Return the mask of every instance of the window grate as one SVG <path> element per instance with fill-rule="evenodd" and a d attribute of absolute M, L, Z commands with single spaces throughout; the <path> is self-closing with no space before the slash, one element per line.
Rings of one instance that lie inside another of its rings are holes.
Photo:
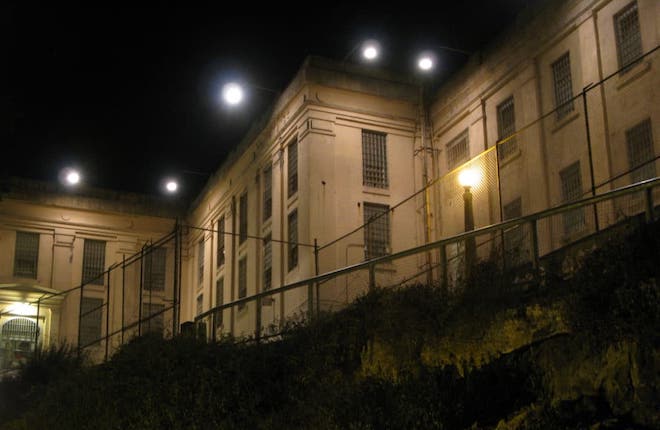
<path fill-rule="evenodd" d="M 387 154 L 386 141 L 386 134 L 366 130 L 362 130 L 362 148 L 363 170 L 363 185 L 378 188 L 388 188 Z"/>
<path fill-rule="evenodd" d="M 469 139 L 468 130 L 466 129 L 458 136 L 451 141 L 447 146 L 447 162 L 448 170 L 452 170 L 469 159 Z"/>
<path fill-rule="evenodd" d="M 247 257 L 244 257 L 239 260 L 238 269 L 238 298 L 241 299 L 247 297 Z"/>
<path fill-rule="evenodd" d="M 247 191 L 240 196 L 239 201 L 239 245 L 245 242 L 247 238 L 248 232 L 248 198 Z"/>
<path fill-rule="evenodd" d="M 143 286 L 145 290 L 156 291 L 164 291 L 166 271 L 166 249 L 159 247 L 146 254 L 144 257 L 144 281 Z"/>
<path fill-rule="evenodd" d="M 165 306 L 161 304 L 147 303 L 143 303 L 142 311 L 142 315 L 143 321 L 141 325 L 143 332 L 158 333 L 162 333 L 164 328 L 164 316 L 162 312 Z"/>
<path fill-rule="evenodd" d="M 16 240 L 14 266 L 14 276 L 36 279 L 37 277 L 39 242 L 40 235 L 38 233 L 16 232 Z"/>
<path fill-rule="evenodd" d="M 579 200 L 583 195 L 581 176 L 580 163 L 577 161 L 560 172 L 562 199 L 563 203 Z M 564 229 L 564 233 L 568 235 L 583 230 L 585 226 L 584 208 L 579 208 L 562 214 Z"/>
<path fill-rule="evenodd" d="M 500 159 L 504 159 L 515 153 L 518 148 L 516 136 L 510 137 L 516 132 L 515 121 L 514 100 L 512 95 L 509 98 L 497 106 L 497 115 L 498 141 L 510 138 L 505 142 L 499 145 L 498 156 L 499 154 Z"/>
<path fill-rule="evenodd" d="M 628 159 L 633 183 L 656 177 L 655 162 L 651 162 L 655 157 L 651 122 L 649 118 L 632 127 L 626 131 L 626 138 L 628 154 Z"/>
<path fill-rule="evenodd" d="M 19 317 L 10 320 L 3 325 L 1 334 L 3 340 L 9 340 L 27 342 L 34 342 L 39 330 L 36 323 L 30 319 Z"/>
<path fill-rule="evenodd" d="M 365 253 L 365 259 L 368 260 L 385 255 L 390 254 L 390 223 L 389 214 L 390 210 L 389 206 L 364 202 L 364 219 L 365 227 L 364 231 Z"/>
<path fill-rule="evenodd" d="M 574 110 L 572 83 L 572 79 L 570 65 L 570 57 L 568 52 L 567 52 L 552 64 L 556 113 L 557 120 L 561 119 Z"/>
<path fill-rule="evenodd" d="M 105 263 L 105 252 L 106 242 L 104 241 L 86 239 L 84 240 L 83 263 L 82 282 L 85 284 L 104 285 L 103 275 Z"/>
<path fill-rule="evenodd" d="M 204 275 L 205 252 L 205 243 L 203 237 L 198 244 L 197 260 L 198 264 L 198 285 L 200 288 L 203 283 Z"/>
<path fill-rule="evenodd" d="M 83 297 L 81 304 L 80 331 L 80 347 L 85 346 L 97 341 L 101 338 L 103 309 L 104 303 L 103 299 Z"/>
<path fill-rule="evenodd" d="M 297 151 L 298 144 L 296 140 L 288 146 L 288 169 L 287 196 L 290 197 L 294 195 L 298 190 L 298 149 Z"/>
<path fill-rule="evenodd" d="M 272 167 L 270 164 L 263 172 L 263 221 L 268 220 L 272 215 Z"/>
<path fill-rule="evenodd" d="M 637 3 L 633 2 L 614 16 L 614 21 L 616 40 L 618 62 L 622 74 L 630 69 L 630 65 L 642 55 L 642 48 L 640 27 Z"/>
<path fill-rule="evenodd" d="M 289 214 L 288 219 L 288 270 L 290 271 L 298 265 L 298 222 L 297 209 Z"/>
<path fill-rule="evenodd" d="M 272 285 L 272 247 L 271 234 L 269 234 L 264 238 L 263 247 L 263 260 L 264 264 L 263 275 L 263 290 L 269 290 Z"/>
<path fill-rule="evenodd" d="M 203 293 L 197 296 L 196 303 L 196 315 L 200 315 L 203 311 L 203 307 L 204 297 Z"/>
<path fill-rule="evenodd" d="M 217 266 L 220 267 L 225 264 L 225 217 L 221 216 L 218 222 L 218 230 L 217 253 Z"/>

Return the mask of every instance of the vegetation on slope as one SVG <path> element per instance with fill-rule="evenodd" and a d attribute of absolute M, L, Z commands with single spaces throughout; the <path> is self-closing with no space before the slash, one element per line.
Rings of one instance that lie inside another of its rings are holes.
<path fill-rule="evenodd" d="M 146 336 L 128 344 L 108 362 L 97 366 L 81 366 L 76 357 L 64 350 L 54 351 L 29 364 L 17 379 L 2 381 L 0 411 L 4 429 L 48 428 L 143 429 L 169 428 L 204 429 L 415 429 L 515 429 L 658 428 L 658 380 L 660 317 L 659 266 L 660 258 L 660 226 L 655 223 L 622 240 L 616 240 L 582 257 L 578 270 L 568 279 L 548 273 L 523 289 L 505 283 L 495 264 L 483 263 L 460 295 L 438 287 L 417 285 L 396 290 L 376 290 L 343 311 L 303 324 L 292 324 L 279 341 L 257 344 L 230 340 L 211 345 L 185 336 L 166 341 Z"/>

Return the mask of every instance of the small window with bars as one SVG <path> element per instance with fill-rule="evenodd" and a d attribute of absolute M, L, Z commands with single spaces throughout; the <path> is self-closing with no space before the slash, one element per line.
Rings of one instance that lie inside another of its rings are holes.
<path fill-rule="evenodd" d="M 468 160 L 469 158 L 469 138 L 468 129 L 466 129 L 458 136 L 451 141 L 447 146 L 447 164 L 448 170 L 452 170 Z"/>
<path fill-rule="evenodd" d="M 387 152 L 386 143 L 386 134 L 367 130 L 362 130 L 362 148 L 363 170 L 363 185 L 378 188 L 388 188 Z"/>
<path fill-rule="evenodd" d="M 163 312 L 164 308 L 164 304 L 143 303 L 142 312 L 142 317 L 141 330 L 145 333 L 162 333 L 164 328 L 164 317 Z"/>
<path fill-rule="evenodd" d="M 216 282 L 216 301 L 215 303 L 216 307 L 222 306 L 224 303 L 224 278 L 220 277 Z M 218 311 L 214 313 L 215 323 L 216 329 L 223 325 L 223 317 L 224 311 Z"/>
<path fill-rule="evenodd" d="M 390 254 L 390 223 L 389 214 L 390 210 L 389 206 L 385 205 L 364 202 L 364 224 L 365 259 L 368 260 L 385 255 Z"/>
<path fill-rule="evenodd" d="M 569 113 L 574 111 L 571 68 L 569 52 L 566 52 L 552 64 L 553 79 L 554 87 L 554 92 L 556 115 L 557 121 L 563 118 Z"/>
<path fill-rule="evenodd" d="M 104 302 L 103 299 L 86 297 L 83 297 L 81 302 L 80 315 L 79 342 L 79 346 L 82 347 L 88 346 L 95 342 L 100 340 L 102 335 L 102 322 Z"/>
<path fill-rule="evenodd" d="M 218 232 L 217 247 L 217 266 L 220 267 L 225 264 L 225 217 L 221 216 L 218 222 L 217 227 Z"/>
<path fill-rule="evenodd" d="M 271 218 L 272 214 L 272 165 L 269 164 L 264 170 L 263 173 L 263 221 L 266 221 Z"/>
<path fill-rule="evenodd" d="M 626 138 L 628 158 L 633 183 L 656 177 L 655 159 L 654 146 L 652 132 L 652 127 L 650 119 L 646 119 L 628 130 L 626 130 Z"/>
<path fill-rule="evenodd" d="M 247 238 L 248 234 L 248 198 L 247 191 L 240 196 L 239 201 L 239 245 L 245 242 Z"/>
<path fill-rule="evenodd" d="M 298 264 L 298 222 L 297 209 L 288 214 L 288 270 L 290 271 L 294 269 Z"/>
<path fill-rule="evenodd" d="M 298 146 L 298 141 L 293 141 L 288 147 L 287 151 L 288 153 L 288 167 L 287 171 L 288 175 L 287 190 L 287 196 L 292 197 L 298 190 L 298 152 L 297 148 Z"/>
<path fill-rule="evenodd" d="M 638 12 L 637 2 L 635 0 L 614 16 L 614 25 L 615 29 L 618 64 L 622 74 L 629 70 L 631 65 L 642 55 L 642 47 L 640 26 Z"/>
<path fill-rule="evenodd" d="M 239 260 L 238 267 L 238 298 L 241 299 L 247 297 L 247 257 L 244 257 Z"/>
<path fill-rule="evenodd" d="M 265 291 L 270 289 L 272 285 L 272 245 L 271 234 L 268 234 L 263 241 L 263 290 Z"/>
<path fill-rule="evenodd" d="M 16 232 L 16 240 L 14 264 L 14 276 L 19 277 L 35 279 L 37 278 L 39 239 L 40 235 L 38 233 L 20 232 Z"/>
<path fill-rule="evenodd" d="M 581 199 L 583 194 L 581 172 L 579 160 L 571 165 L 560 171 L 562 202 L 567 203 Z M 564 232 L 567 235 L 584 230 L 585 224 L 584 207 L 562 213 Z"/>
<path fill-rule="evenodd" d="M 501 160 L 505 159 L 515 153 L 518 148 L 516 136 L 513 136 L 516 130 L 515 121 L 514 100 L 512 95 L 503 102 L 497 106 L 497 114 L 498 142 L 507 139 L 498 146 L 498 154 Z"/>
<path fill-rule="evenodd" d="M 205 242 L 203 237 L 198 243 L 197 260 L 197 266 L 198 270 L 197 274 L 198 278 L 198 287 L 202 287 L 204 278 L 205 248 Z"/>
<path fill-rule="evenodd" d="M 145 290 L 158 291 L 164 291 L 165 285 L 167 249 L 160 247 L 152 250 L 144 256 L 144 267 L 143 271 L 144 279 L 143 285 Z"/>
<path fill-rule="evenodd" d="M 105 263 L 105 254 L 106 242 L 97 240 L 85 239 L 84 242 L 82 280 L 83 284 L 104 285 L 103 275 Z"/>
<path fill-rule="evenodd" d="M 202 293 L 197 296 L 196 303 L 196 316 L 198 316 L 203 313 L 204 309 L 204 294 Z"/>

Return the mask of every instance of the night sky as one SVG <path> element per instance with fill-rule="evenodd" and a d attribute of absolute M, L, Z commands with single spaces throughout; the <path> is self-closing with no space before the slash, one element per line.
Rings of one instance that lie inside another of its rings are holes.
<path fill-rule="evenodd" d="M 244 9 L 229 8 L 222 1 L 209 8 L 182 8 L 148 7 L 77 8 L 62 6 L 46 9 L 22 5 L 2 5 L 0 23 L 4 28 L 9 46 L 4 56 L 8 79 L 3 82 L 1 107 L 3 175 L 54 181 L 63 167 L 78 166 L 90 186 L 154 194 L 160 193 L 160 182 L 165 175 L 179 176 L 185 191 L 179 198 L 193 198 L 208 177 L 239 142 L 251 124 L 274 100 L 272 93 L 254 92 L 242 107 L 229 109 L 219 101 L 219 88 L 233 76 L 262 87 L 283 90 L 309 54 L 341 60 L 362 40 L 375 37 L 384 46 L 383 59 L 378 66 L 402 73 L 412 73 L 417 52 L 447 46 L 474 52 L 508 25 L 529 0 L 460 1 L 452 7 L 436 1 L 437 13 L 415 2 L 416 11 L 401 10 L 383 3 L 372 6 L 323 2 L 321 8 L 278 3 L 265 8 L 251 1 Z M 441 83 L 467 59 L 466 55 L 438 50 L 439 64 L 432 78 Z"/>

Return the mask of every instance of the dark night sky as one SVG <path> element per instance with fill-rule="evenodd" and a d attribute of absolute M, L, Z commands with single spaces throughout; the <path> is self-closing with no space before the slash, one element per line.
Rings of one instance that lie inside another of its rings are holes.
<path fill-rule="evenodd" d="M 91 186 L 158 194 L 160 181 L 165 174 L 177 174 L 187 189 L 186 198 L 195 195 L 206 178 L 181 171 L 212 173 L 274 97 L 267 92 L 256 92 L 241 109 L 227 109 L 218 100 L 219 87 L 231 76 L 239 76 L 255 85 L 280 90 L 285 88 L 308 54 L 341 60 L 361 39 L 378 38 L 385 50 L 381 67 L 410 74 L 417 51 L 446 45 L 473 52 L 502 30 L 530 0 L 459 1 L 450 7 L 443 2 L 435 3 L 440 10 L 435 12 L 415 2 L 416 11 L 400 10 L 394 6 L 329 3 L 320 8 L 274 5 L 265 9 L 252 2 L 243 9 L 229 9 L 220 2 L 209 8 L 64 7 L 45 9 L 21 5 L 3 6 L 0 22 L 8 33 L 4 40 L 9 42 L 5 65 L 9 72 L 2 89 L 2 149 L 11 151 L 12 157 L 3 157 L 3 175 L 55 181 L 61 167 L 78 165 Z M 439 50 L 440 64 L 433 77 L 438 83 L 466 60 L 466 56 Z"/>

